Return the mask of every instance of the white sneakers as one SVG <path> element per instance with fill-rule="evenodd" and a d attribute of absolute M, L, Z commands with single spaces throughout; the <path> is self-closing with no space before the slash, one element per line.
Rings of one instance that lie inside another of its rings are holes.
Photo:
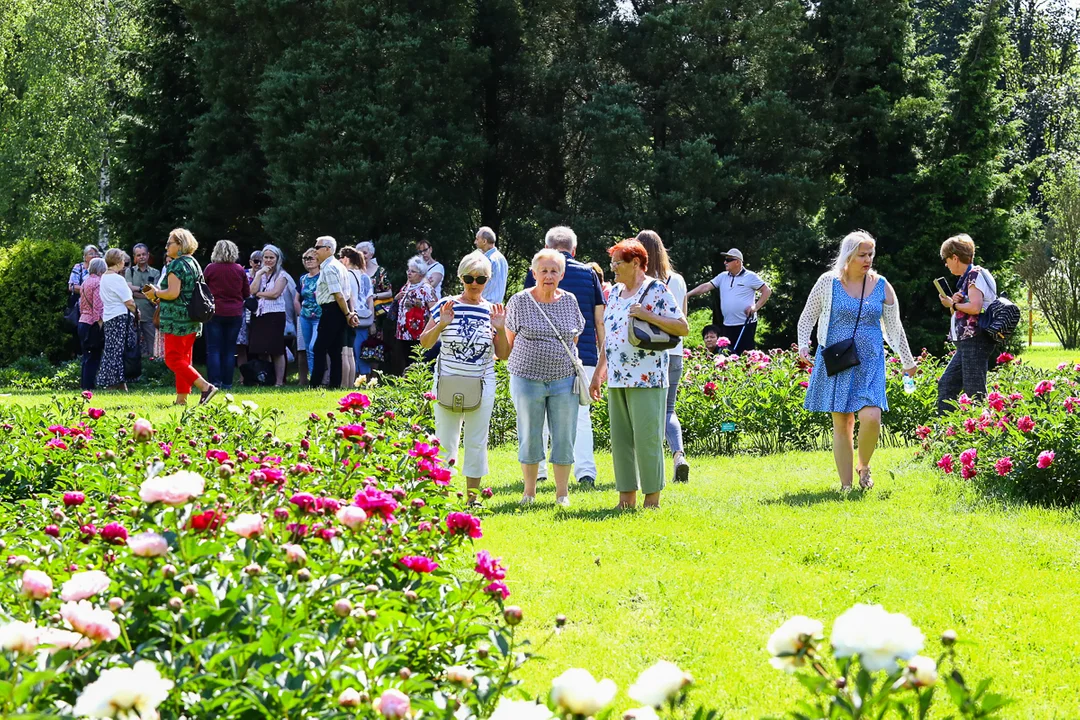
<path fill-rule="evenodd" d="M 570 500 L 568 496 L 561 496 L 556 498 L 556 504 L 560 506 L 566 507 L 570 507 Z"/>
<path fill-rule="evenodd" d="M 556 498 L 556 504 L 563 507 L 570 507 L 570 500 L 568 496 L 560 496 Z M 533 504 L 536 500 L 535 496 L 523 496 L 520 501 L 519 504 L 523 506 Z"/>
<path fill-rule="evenodd" d="M 535 502 L 535 496 L 530 496 L 524 495 L 520 501 L 520 505 L 526 505 L 531 504 Z"/>

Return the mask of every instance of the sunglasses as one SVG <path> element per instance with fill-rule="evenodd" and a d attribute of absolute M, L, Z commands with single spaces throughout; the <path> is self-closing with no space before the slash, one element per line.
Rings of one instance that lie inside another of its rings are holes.
<path fill-rule="evenodd" d="M 487 276 L 481 276 L 463 275 L 462 279 L 465 284 L 476 284 L 483 285 L 487 282 L 488 278 Z"/>
<path fill-rule="evenodd" d="M 735 258 L 725 258 L 723 261 L 724 265 L 735 261 L 737 259 Z"/>

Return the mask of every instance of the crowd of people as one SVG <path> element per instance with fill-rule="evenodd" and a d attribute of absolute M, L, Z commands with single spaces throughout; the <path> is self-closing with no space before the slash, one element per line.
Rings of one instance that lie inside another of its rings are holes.
<path fill-rule="evenodd" d="M 473 250 L 456 267 L 462 293 L 443 296 L 446 267 L 432 257 L 432 244 L 422 239 L 407 264 L 407 283 L 395 293 L 370 241 L 340 249 L 332 236 L 320 236 L 301 256 L 306 273 L 296 280 L 285 271 L 283 250 L 271 244 L 250 255 L 244 269 L 234 242 L 218 240 L 205 273 L 192 256 L 199 244 L 187 229 L 172 230 L 165 247 L 167 263 L 161 271 L 149 266 L 149 248 L 133 247 L 134 264 L 122 250 L 88 247 L 70 275 L 69 288 L 78 305 L 83 387 L 126 388 L 126 358 L 137 353 L 163 358 L 176 377 L 176 404 L 184 404 L 194 388 L 203 404 L 232 383 L 238 365 L 246 383 L 283 385 L 289 356 L 295 355 L 302 384 L 345 388 L 374 368 L 400 375 L 419 356 L 433 362 L 434 417 L 442 455 L 462 470 L 471 501 L 488 471 L 488 439 L 496 389 L 495 359 L 506 360 L 516 420 L 524 505 L 535 501 L 539 481 L 553 475 L 557 505 L 568 506 L 572 475 L 580 489 L 594 488 L 597 475 L 590 404 L 606 393 L 618 507 L 658 507 L 666 479 L 664 443 L 672 455 L 672 480 L 687 483 L 690 473 L 675 407 L 684 358 L 682 340 L 689 332 L 687 299 L 716 291 L 718 320 L 701 331 L 707 352 L 737 354 L 756 348 L 757 315 L 772 294 L 767 282 L 745 266 L 742 252 L 733 247 L 723 255 L 725 271 L 692 289 L 674 269 L 660 235 L 648 229 L 607 249 L 614 282 L 609 284 L 600 265 L 577 260 L 577 236 L 570 227 L 551 227 L 524 280 L 524 289 L 506 298 L 509 268 L 491 227 L 478 229 Z M 894 288 L 872 268 L 877 244 L 870 234 L 859 230 L 844 237 L 832 268 L 817 280 L 798 323 L 798 350 L 810 373 L 804 408 L 833 415 L 835 463 L 842 488 L 874 486 L 870 466 L 885 409 L 885 342 L 900 356 L 904 373 L 913 377 L 918 369 L 909 349 Z M 975 264 L 972 238 L 961 234 L 943 242 L 940 257 L 958 281 L 956 293 L 940 298 L 952 317 L 950 335 L 959 348 L 938 383 L 939 411 L 949 411 L 961 391 L 973 397 L 985 392 L 987 362 L 994 343 L 979 329 L 978 316 L 997 296 L 993 276 Z M 193 318 L 189 305 L 204 287 L 214 298 L 213 316 L 204 322 Z M 192 348 L 199 333 L 206 334 L 207 377 L 192 367 Z M 859 422 L 858 457 L 852 444 L 856 418 Z M 818 349 L 811 355 L 813 328 Z"/>

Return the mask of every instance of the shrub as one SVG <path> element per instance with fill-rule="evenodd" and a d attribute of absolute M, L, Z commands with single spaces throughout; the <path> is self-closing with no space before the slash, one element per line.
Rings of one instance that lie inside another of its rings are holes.
<path fill-rule="evenodd" d="M 68 296 L 67 282 L 73 264 L 80 260 L 81 248 L 70 241 L 45 241 L 23 240 L 0 251 L 0 336 L 5 340 L 0 346 L 0 365 L 8 364 L 27 352 L 43 355 L 53 362 L 71 357 L 78 347 L 74 335 L 64 324 L 63 317 Z"/>

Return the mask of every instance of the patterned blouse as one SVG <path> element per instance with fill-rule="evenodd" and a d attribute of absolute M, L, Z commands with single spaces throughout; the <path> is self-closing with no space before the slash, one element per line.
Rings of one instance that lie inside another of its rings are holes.
<path fill-rule="evenodd" d="M 563 343 L 577 356 L 575 340 L 585 328 L 585 321 L 575 295 L 565 290 L 555 302 L 536 305 L 529 290 L 523 290 L 510 298 L 506 306 L 506 328 L 516 334 L 508 363 L 508 369 L 511 374 L 527 379 L 542 382 L 553 382 L 575 374 L 574 366 Z M 552 329 L 552 322 L 559 331 L 557 336 Z M 544 317 L 545 312 L 551 323 Z"/>
<path fill-rule="evenodd" d="M 604 316 L 604 322 L 606 334 L 604 350 L 608 365 L 608 386 L 618 388 L 665 388 L 669 385 L 668 376 L 669 353 L 665 350 L 653 351 L 639 348 L 630 344 L 628 332 L 630 306 L 636 303 L 642 304 L 646 310 L 662 317 L 675 319 L 682 316 L 681 310 L 673 295 L 663 283 L 646 277 L 639 291 L 629 298 L 621 298 L 624 287 L 621 283 L 615 284 L 611 290 Z"/>
<path fill-rule="evenodd" d="M 163 271 L 161 287 L 168 288 L 168 275 L 176 275 L 180 281 L 180 294 L 175 300 L 160 300 L 160 329 L 162 333 L 177 336 L 196 334 L 201 333 L 201 323 L 191 319 L 187 309 L 195 284 L 202 272 L 197 262 L 189 255 L 182 255 L 170 262 Z"/>
<path fill-rule="evenodd" d="M 308 319 L 318 319 L 321 315 L 321 307 L 317 304 L 315 291 L 319 276 L 318 274 L 313 276 L 306 274 L 300 278 L 301 316 Z"/>
<path fill-rule="evenodd" d="M 425 280 L 417 284 L 409 284 L 404 290 L 398 311 L 396 336 L 399 340 L 412 341 L 418 341 L 427 322 L 429 305 L 435 303 L 438 299 L 430 285 Z"/>

